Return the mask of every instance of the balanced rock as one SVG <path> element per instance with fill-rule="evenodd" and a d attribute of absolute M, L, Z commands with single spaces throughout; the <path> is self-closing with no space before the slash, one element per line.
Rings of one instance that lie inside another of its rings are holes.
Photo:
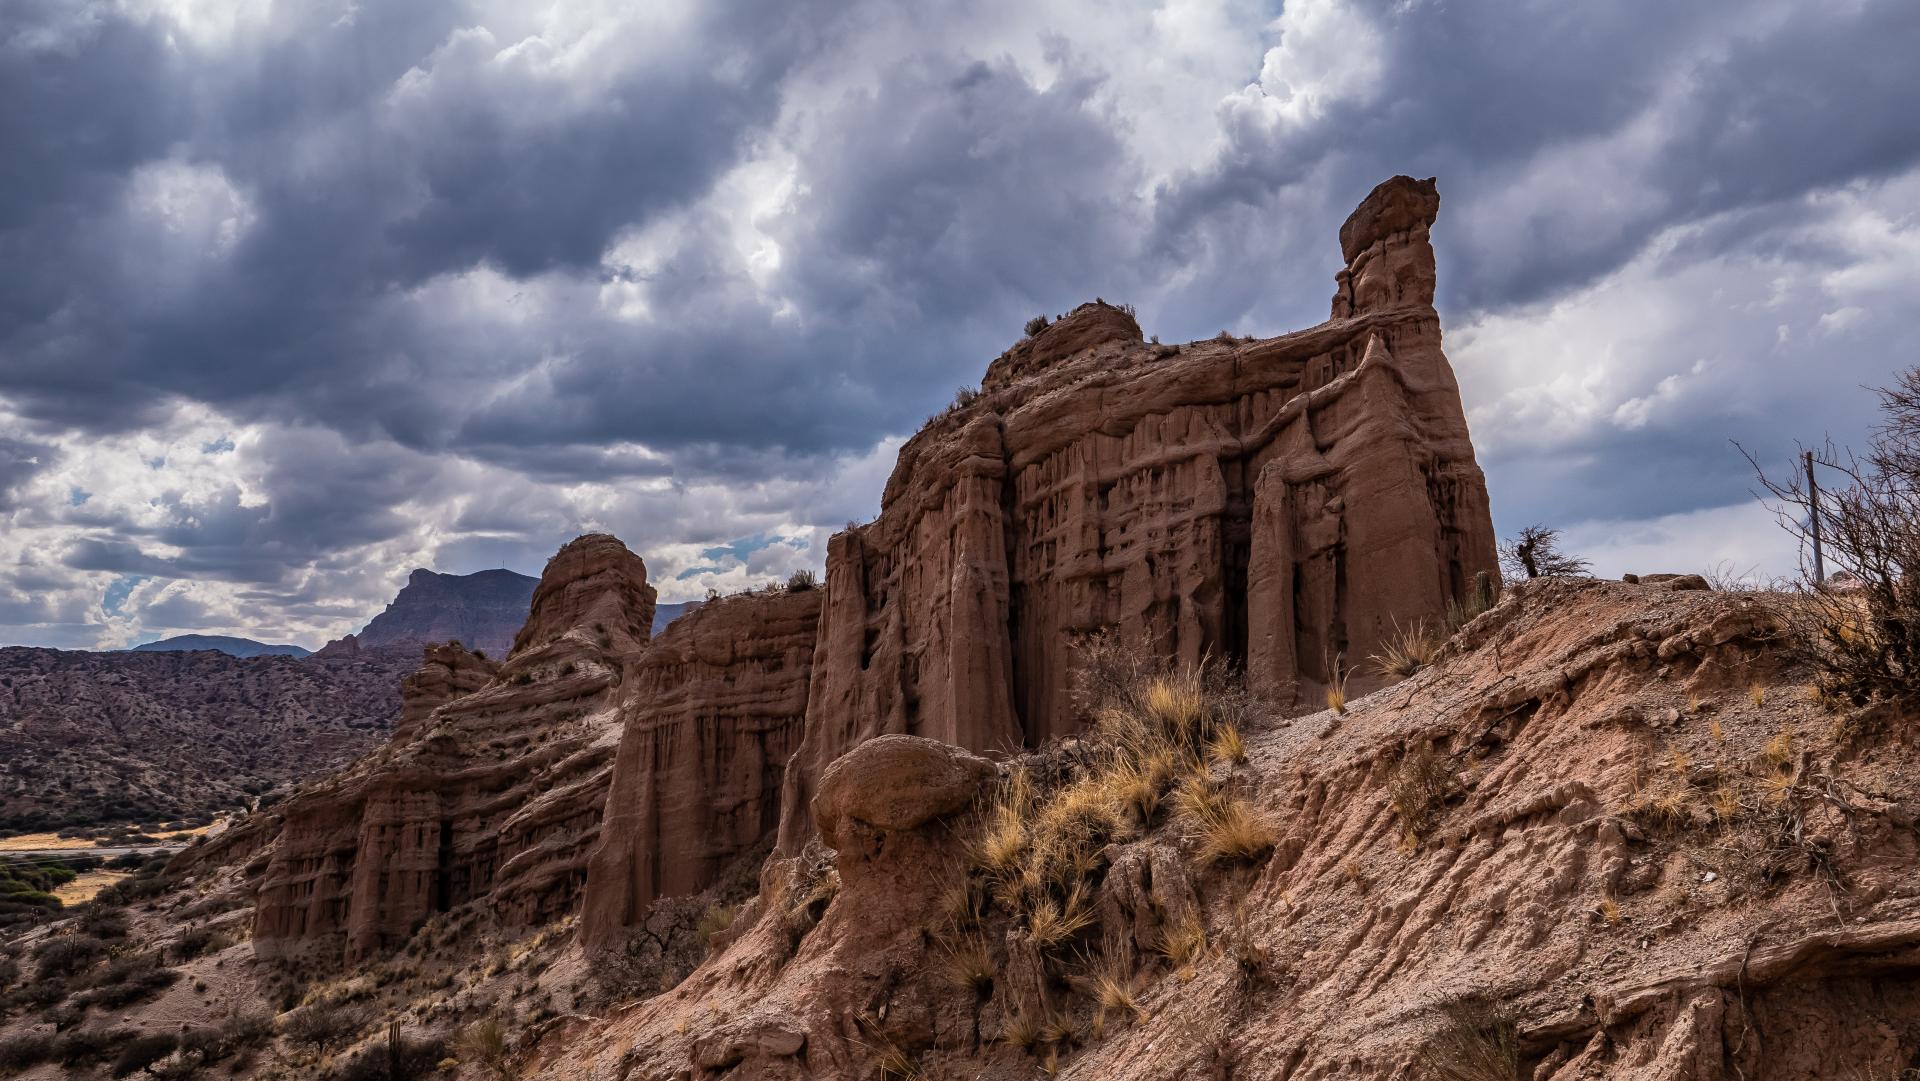
<path fill-rule="evenodd" d="M 906 831 L 966 809 L 996 771 L 991 762 L 946 743 L 908 735 L 884 735 L 863 743 L 831 764 L 823 776 L 811 810 L 823 843 L 838 850 L 847 839 L 842 829 L 861 825 L 882 832 Z"/>

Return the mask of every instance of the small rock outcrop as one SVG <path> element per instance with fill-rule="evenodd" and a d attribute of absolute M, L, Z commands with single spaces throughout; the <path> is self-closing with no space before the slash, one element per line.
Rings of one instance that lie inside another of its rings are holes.
<path fill-rule="evenodd" d="M 612 536 L 594 533 L 567 544 L 549 563 L 513 651 L 498 668 L 457 645 L 437 646 L 408 684 L 396 741 L 346 772 L 287 800 L 257 889 L 254 944 L 261 957 L 313 952 L 363 958 L 404 940 L 433 914 L 485 897 L 495 917 L 509 924 L 551 919 L 572 909 L 584 879 L 588 849 L 596 838 L 620 730 L 617 695 L 626 665 L 648 643 L 654 596 L 642 561 Z"/>
<path fill-rule="evenodd" d="M 1268 341 L 1221 338 L 1174 347 L 1145 343 L 1130 311 L 1099 302 L 1083 305 L 993 361 L 979 395 L 936 418 L 902 448 L 876 520 L 833 537 L 803 745 L 788 773 L 778 850 L 791 856 L 812 832 L 807 808 L 827 764 L 862 741 L 888 732 L 923 735 L 972 749 L 1036 745 L 1077 728 L 1068 703 L 1074 644 L 1109 630 L 1191 663 L 1209 655 L 1243 666 L 1257 682 L 1296 689 L 1303 702 L 1365 662 L 1399 626 L 1442 623 L 1452 602 L 1466 603 L 1477 573 L 1498 578 L 1488 499 L 1433 306 L 1434 261 L 1428 231 L 1439 209 L 1434 182 L 1398 177 L 1377 187 L 1345 223 L 1332 321 Z"/>
<path fill-rule="evenodd" d="M 600 841 L 591 858 L 581 921 L 583 941 L 592 946 L 607 944 L 659 897 L 694 892 L 707 886 L 724 866 L 768 836 L 777 825 L 781 784 L 787 760 L 799 745 L 822 592 L 810 591 L 744 594 L 701 605 L 676 620 L 632 666 L 623 693 L 624 728 Z"/>

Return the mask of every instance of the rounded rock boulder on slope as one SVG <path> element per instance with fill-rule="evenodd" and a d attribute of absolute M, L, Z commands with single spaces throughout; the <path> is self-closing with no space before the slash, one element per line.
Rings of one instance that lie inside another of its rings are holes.
<path fill-rule="evenodd" d="M 821 839 L 828 847 L 841 848 L 841 830 L 851 819 L 885 832 L 909 830 L 968 808 L 984 783 L 996 775 L 996 767 L 987 760 L 944 742 L 915 736 L 895 734 L 871 738 L 835 760 L 825 772 L 811 807 Z"/>

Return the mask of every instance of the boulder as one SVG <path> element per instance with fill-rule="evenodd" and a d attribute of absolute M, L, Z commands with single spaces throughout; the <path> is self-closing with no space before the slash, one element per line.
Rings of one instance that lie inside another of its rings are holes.
<path fill-rule="evenodd" d="M 823 775 L 818 795 L 813 800 L 813 817 L 824 844 L 838 850 L 844 842 L 843 830 L 856 823 L 887 833 L 906 831 L 967 809 L 997 769 L 991 762 L 948 744 L 919 737 L 895 734 L 869 739 L 835 761 Z"/>

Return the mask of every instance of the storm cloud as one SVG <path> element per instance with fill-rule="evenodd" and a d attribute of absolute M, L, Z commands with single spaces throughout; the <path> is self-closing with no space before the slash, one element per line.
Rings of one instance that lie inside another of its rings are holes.
<path fill-rule="evenodd" d="M 1920 276 L 1920 130 L 1909 119 L 1920 11 L 1907 2 L 1513 5 L 1474 0 L 1229 2 L 591 3 L 550 7 L 441 0 L 253 6 L 186 0 L 19 0 L 0 24 L 0 522 L 0 640 L 95 647 L 191 629 L 314 643 L 363 623 L 416 565 L 458 572 L 503 565 L 530 572 L 578 530 L 611 528 L 643 552 L 670 601 L 820 564 L 828 534 L 870 514 L 900 440 L 982 370 L 1029 316 L 1098 296 L 1135 303 L 1147 330 L 1169 340 L 1293 329 L 1325 318 L 1340 219 L 1375 182 L 1396 172 L 1441 178 L 1440 307 L 1502 529 L 1540 520 L 1567 526 L 1604 570 L 1697 569 L 1722 560 L 1786 571 L 1794 553 L 1754 513 L 1737 440 L 1779 459 L 1795 438 L 1857 438 L 1871 422 L 1870 386 L 1916 357 Z"/>

